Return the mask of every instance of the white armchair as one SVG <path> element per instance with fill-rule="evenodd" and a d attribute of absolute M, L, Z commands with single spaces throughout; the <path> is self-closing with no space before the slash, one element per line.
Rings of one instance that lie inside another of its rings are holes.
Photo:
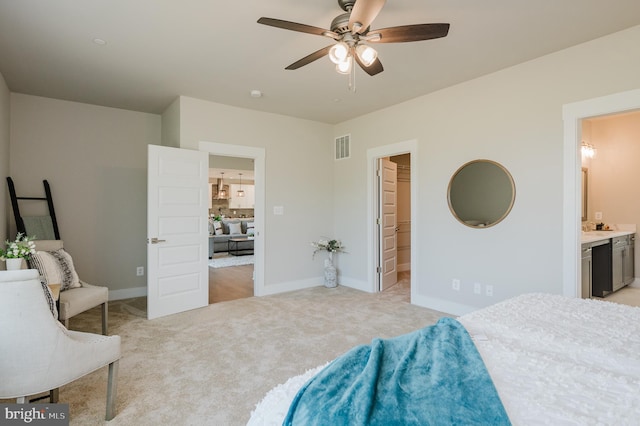
<path fill-rule="evenodd" d="M 80 280 L 81 287 L 71 289 L 60 292 L 59 300 L 58 319 L 69 329 L 69 319 L 74 316 L 87 310 L 95 307 L 101 305 L 102 315 L 102 334 L 108 335 L 108 287 L 91 285 Z M 64 249 L 63 240 L 36 240 L 35 243 L 37 251 L 52 251 Z M 22 265 L 26 266 L 24 261 Z"/>
<path fill-rule="evenodd" d="M 106 419 L 111 420 L 115 415 L 118 363 L 121 353 L 121 336 L 105 336 L 97 334 L 72 331 L 68 330 L 54 318 L 48 304 L 37 270 L 20 270 L 16 271 L 0 271 L 0 299 L 3 305 L 0 311 L 0 342 L 2 342 L 2 352 L 0 356 L 0 399 L 16 398 L 18 403 L 28 402 L 28 396 L 51 392 L 52 402 L 56 402 L 58 388 L 100 368 L 108 365 L 108 374 Z"/>

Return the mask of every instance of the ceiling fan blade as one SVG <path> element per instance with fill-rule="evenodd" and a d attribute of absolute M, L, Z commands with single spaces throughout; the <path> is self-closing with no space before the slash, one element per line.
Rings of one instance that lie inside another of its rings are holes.
<path fill-rule="evenodd" d="M 306 65 L 328 54 L 329 51 L 333 45 L 328 46 L 310 54 L 286 67 L 285 69 L 290 70 L 294 70 Z"/>
<path fill-rule="evenodd" d="M 357 55 L 354 55 L 354 57 L 359 66 L 368 74 L 371 76 L 373 76 L 383 71 L 384 70 L 382 65 L 379 59 L 378 58 L 368 67 L 363 64 Z"/>
<path fill-rule="evenodd" d="M 409 42 L 427 40 L 439 38 L 447 36 L 449 30 L 450 24 L 446 23 L 432 23 L 428 24 L 422 24 L 399 26 L 370 31 L 366 36 L 369 37 L 379 34 L 381 39 L 377 40 L 373 39 L 367 41 L 378 43 L 390 43 Z"/>
<path fill-rule="evenodd" d="M 350 15 L 349 23 L 349 27 L 353 33 L 361 34 L 367 29 L 382 9 L 386 2 L 386 0 L 357 0 L 354 5 Z"/>
<path fill-rule="evenodd" d="M 317 35 L 324 35 L 331 32 L 328 30 L 317 27 L 307 25 L 278 19 L 262 17 L 256 22 L 262 24 L 279 28 L 289 30 L 306 33 Z"/>

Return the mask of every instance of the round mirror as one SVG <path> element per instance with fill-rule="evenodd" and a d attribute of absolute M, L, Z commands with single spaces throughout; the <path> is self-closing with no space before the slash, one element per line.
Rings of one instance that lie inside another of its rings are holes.
<path fill-rule="evenodd" d="M 465 164 L 458 169 L 450 180 L 448 191 L 448 203 L 451 211 L 458 221 L 469 227 L 478 228 L 489 227 L 495 225 L 504 219 L 512 209 L 515 198 L 515 186 L 512 176 L 501 164 L 488 160 L 475 160 Z"/>

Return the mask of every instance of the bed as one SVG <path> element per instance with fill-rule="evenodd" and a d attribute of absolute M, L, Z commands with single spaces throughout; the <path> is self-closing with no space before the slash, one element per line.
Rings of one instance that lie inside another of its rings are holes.
<path fill-rule="evenodd" d="M 475 367 L 473 371 L 485 369 L 497 394 L 497 398 L 507 417 L 506 424 L 523 425 L 640 425 L 640 308 L 632 307 L 598 300 L 585 300 L 545 294 L 526 294 L 468 314 L 446 323 L 445 335 L 458 324 L 462 334 L 467 333 L 484 365 Z M 268 392 L 252 413 L 248 425 L 300 424 L 295 419 L 298 401 L 318 382 L 325 387 L 327 379 L 350 380 L 353 367 L 361 374 L 365 369 L 353 365 L 374 352 L 375 341 L 370 345 L 356 348 L 326 365 L 317 367 L 291 379 Z M 317 389 L 303 410 L 307 420 L 330 407 Z M 407 420 L 400 409 L 396 412 L 381 412 L 388 424 L 421 423 Z M 496 414 L 479 411 L 464 424 L 495 424 L 483 416 Z M 366 418 L 356 421 L 343 416 L 341 422 L 334 419 L 333 424 L 375 424 Z M 451 401 L 452 394 L 447 394 L 443 403 L 466 405 L 467 401 Z M 427 382 L 441 386 L 440 380 L 425 380 L 421 377 L 422 387 Z M 433 424 L 451 424 L 443 416 Z M 472 394 L 491 393 L 491 385 L 487 391 L 468 391 Z M 333 396 L 331 403 L 351 396 Z M 401 336 L 395 343 L 407 342 L 407 336 Z M 413 388 L 407 395 L 420 394 Z M 425 339 L 419 345 L 430 344 Z M 457 377 L 467 377 L 467 371 Z M 355 400 L 349 400 L 348 405 L 352 406 Z M 426 334 L 420 331 L 421 340 Z M 371 364 L 371 359 L 361 364 Z M 366 410 L 377 404 L 371 403 Z"/>

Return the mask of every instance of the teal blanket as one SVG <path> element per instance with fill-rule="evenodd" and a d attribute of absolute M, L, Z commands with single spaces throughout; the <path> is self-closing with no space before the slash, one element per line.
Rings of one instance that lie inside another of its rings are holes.
<path fill-rule="evenodd" d="M 371 344 L 356 347 L 334 361 L 303 386 L 294 399 L 283 424 L 288 425 L 457 425 L 511 425 L 509 420 L 486 368 L 471 338 L 464 327 L 456 319 L 442 318 L 437 324 L 405 335 L 390 339 L 374 339 Z"/>

